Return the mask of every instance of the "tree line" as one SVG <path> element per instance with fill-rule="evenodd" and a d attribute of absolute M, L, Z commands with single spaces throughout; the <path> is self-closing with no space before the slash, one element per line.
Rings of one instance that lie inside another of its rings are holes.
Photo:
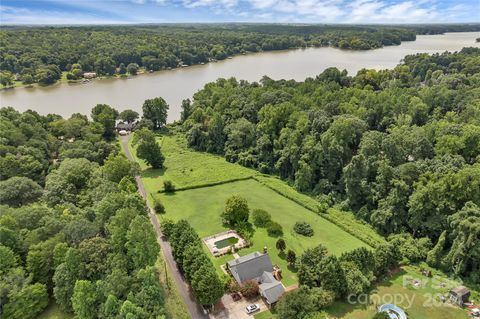
<path fill-rule="evenodd" d="M 329 254 L 326 248 L 321 244 L 313 248 L 307 249 L 296 262 L 300 288 L 284 295 L 275 307 L 279 319 L 328 318 L 327 314 L 322 312 L 336 300 L 347 300 L 369 292 L 373 284 L 385 276 L 398 265 L 401 259 L 400 251 L 393 243 L 379 245 L 374 251 L 364 248 L 357 248 L 338 257 Z"/>
<path fill-rule="evenodd" d="M 186 220 L 181 220 L 176 223 L 170 220 L 164 219 L 161 226 L 163 234 L 167 237 L 172 246 L 172 253 L 174 258 L 185 277 L 189 281 L 193 291 L 199 303 L 203 305 L 210 306 L 219 300 L 224 295 L 224 283 L 218 275 L 212 262 L 205 252 L 202 247 L 202 242 L 195 230 Z"/>
<path fill-rule="evenodd" d="M 193 103 L 187 101 L 183 103 L 182 120 L 189 146 L 197 150 L 224 155 L 227 160 L 270 174 L 276 174 L 299 190 L 317 198 L 322 203 L 344 210 L 352 210 L 356 216 L 372 225 L 382 234 L 402 247 L 409 261 L 428 260 L 430 264 L 480 283 L 480 207 L 480 95 L 478 90 L 480 74 L 480 48 L 465 48 L 456 53 L 420 54 L 405 57 L 404 62 L 391 70 L 361 70 L 354 76 L 332 67 L 315 77 L 301 82 L 281 80 L 277 81 L 264 77 L 259 83 L 224 79 L 208 84 L 194 95 Z"/>
<path fill-rule="evenodd" d="M 63 312 L 72 313 L 79 318 L 167 318 L 164 302 L 165 292 L 159 281 L 160 272 L 155 266 L 159 250 L 155 234 L 147 217 L 147 207 L 137 191 L 134 177 L 139 171 L 138 164 L 128 161 L 112 141 L 115 119 L 119 112 L 106 105 L 98 105 L 92 110 L 91 119 L 76 113 L 68 120 L 55 115 L 42 116 L 32 110 L 20 113 L 11 108 L 0 108 L 0 316 L 7 318 L 36 318 L 53 299 Z"/>
<path fill-rule="evenodd" d="M 414 41 L 417 34 L 436 34 L 451 31 L 480 31 L 480 25 L 476 24 L 467 25 L 385 26 L 275 25 L 243 25 L 239 24 L 213 25 L 199 25 L 88 26 L 74 27 L 27 27 L 11 26 L 2 28 L 0 32 L 0 83 L 5 86 L 12 85 L 15 79 L 27 84 L 39 82 L 44 85 L 52 84 L 59 80 L 63 72 L 67 72 L 67 79 L 72 80 L 80 78 L 84 72 L 95 72 L 99 75 L 136 74 L 139 67 L 153 71 L 185 65 L 206 63 L 212 60 L 223 60 L 230 56 L 244 53 L 306 47 L 334 46 L 343 49 L 364 50 L 399 44 L 403 41 Z"/>

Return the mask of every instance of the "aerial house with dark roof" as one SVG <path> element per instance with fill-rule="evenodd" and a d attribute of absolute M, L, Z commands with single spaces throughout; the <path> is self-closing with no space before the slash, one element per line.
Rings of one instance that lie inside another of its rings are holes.
<path fill-rule="evenodd" d="M 259 285 L 260 294 L 269 305 L 276 303 L 285 291 L 283 284 L 274 277 L 274 269 L 270 258 L 267 253 L 263 254 L 256 252 L 251 253 L 228 262 L 228 268 L 239 285 L 248 280 L 255 280 Z"/>

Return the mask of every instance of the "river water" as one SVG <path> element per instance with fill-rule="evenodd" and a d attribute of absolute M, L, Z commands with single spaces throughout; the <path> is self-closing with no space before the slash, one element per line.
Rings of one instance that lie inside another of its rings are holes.
<path fill-rule="evenodd" d="M 412 42 L 404 42 L 400 45 L 365 51 L 349 51 L 330 48 L 312 48 L 293 50 L 265 52 L 240 56 L 218 62 L 140 75 L 126 79 L 97 79 L 87 84 L 60 84 L 44 87 L 7 89 L 0 92 L 0 106 L 11 106 L 20 111 L 32 109 L 42 114 L 55 113 L 67 117 L 74 113 L 89 114 L 92 107 L 100 103 L 108 104 L 120 111 L 129 108 L 139 111 L 145 99 L 161 96 L 170 104 L 168 118 L 169 122 L 180 119 L 180 106 L 182 99 L 189 98 L 206 84 L 219 78 L 233 77 L 251 81 L 259 81 L 264 74 L 275 79 L 294 79 L 300 81 L 318 74 L 328 67 L 335 67 L 346 70 L 353 75 L 362 68 L 382 69 L 395 67 L 405 55 L 423 52 L 432 53 L 459 50 L 464 47 L 474 46 L 480 47 L 474 40 L 480 36 L 480 32 L 467 32 L 465 33 L 447 33 L 443 35 L 417 36 L 417 40 Z"/>

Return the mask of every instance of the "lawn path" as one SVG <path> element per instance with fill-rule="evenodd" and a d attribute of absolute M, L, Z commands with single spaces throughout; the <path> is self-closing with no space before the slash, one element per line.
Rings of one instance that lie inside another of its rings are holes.
<path fill-rule="evenodd" d="M 153 209 L 148 202 L 146 191 L 140 176 L 136 175 L 135 178 L 139 192 L 144 199 L 148 207 L 148 214 L 157 236 L 157 240 L 161 248 L 161 252 L 164 256 L 170 272 L 172 274 L 180 294 L 189 311 L 191 317 L 196 319 L 199 318 L 208 318 L 208 316 L 204 314 L 203 309 L 196 301 L 190 290 L 187 282 L 180 272 L 174 259 L 173 259 L 171 247 L 167 240 L 162 234 L 158 220 Z M 125 154 L 130 161 L 134 161 L 128 147 L 128 136 L 120 136 L 120 140 L 122 144 Z"/>

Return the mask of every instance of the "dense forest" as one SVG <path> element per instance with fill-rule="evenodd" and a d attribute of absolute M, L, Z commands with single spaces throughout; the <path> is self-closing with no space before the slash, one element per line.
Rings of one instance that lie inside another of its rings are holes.
<path fill-rule="evenodd" d="M 63 72 L 67 72 L 68 80 L 75 80 L 81 77 L 84 72 L 95 72 L 99 75 L 107 75 L 131 73 L 135 75 L 139 67 L 153 71 L 185 65 L 204 63 L 214 60 L 221 60 L 233 55 L 254 52 L 313 46 L 331 46 L 345 49 L 364 50 L 399 44 L 403 41 L 414 41 L 417 34 L 435 34 L 452 31 L 480 31 L 480 24 L 461 25 L 375 26 L 290 25 L 265 24 L 261 25 L 225 24 L 227 25 L 150 25 L 126 26 L 40 27 L 4 27 L 0 32 L 0 58 L 1 84 L 8 86 L 15 80 L 28 84 L 38 82 L 45 85 L 54 83 L 61 78 Z"/>
<path fill-rule="evenodd" d="M 186 99 L 183 104 L 182 120 L 189 146 L 197 150 L 221 154 L 229 161 L 255 168 L 264 173 L 275 174 L 288 181 L 298 189 L 318 198 L 321 202 L 354 212 L 358 218 L 372 225 L 400 249 L 404 258 L 414 262 L 425 260 L 431 265 L 479 283 L 480 279 L 480 48 L 464 48 L 459 53 L 419 54 L 405 57 L 404 62 L 391 70 L 360 70 L 356 76 L 349 76 L 346 71 L 330 68 L 314 78 L 309 78 L 302 82 L 281 80 L 275 81 L 265 77 L 258 84 L 234 79 L 221 79 L 207 85 L 194 95 L 193 103 Z"/>
<path fill-rule="evenodd" d="M 75 114 L 68 120 L 55 115 L 42 116 L 32 111 L 20 113 L 11 108 L 0 108 L 0 317 L 15 319 L 36 318 L 53 299 L 64 312 L 73 313 L 78 318 L 166 318 L 164 303 L 165 292 L 159 281 L 159 271 L 155 266 L 159 250 L 154 231 L 147 216 L 147 207 L 137 192 L 134 177 L 140 168 L 120 153 L 118 145 L 113 141 L 115 120 L 119 114 L 107 105 L 98 105 L 92 110 L 91 121 L 85 115 Z"/>

